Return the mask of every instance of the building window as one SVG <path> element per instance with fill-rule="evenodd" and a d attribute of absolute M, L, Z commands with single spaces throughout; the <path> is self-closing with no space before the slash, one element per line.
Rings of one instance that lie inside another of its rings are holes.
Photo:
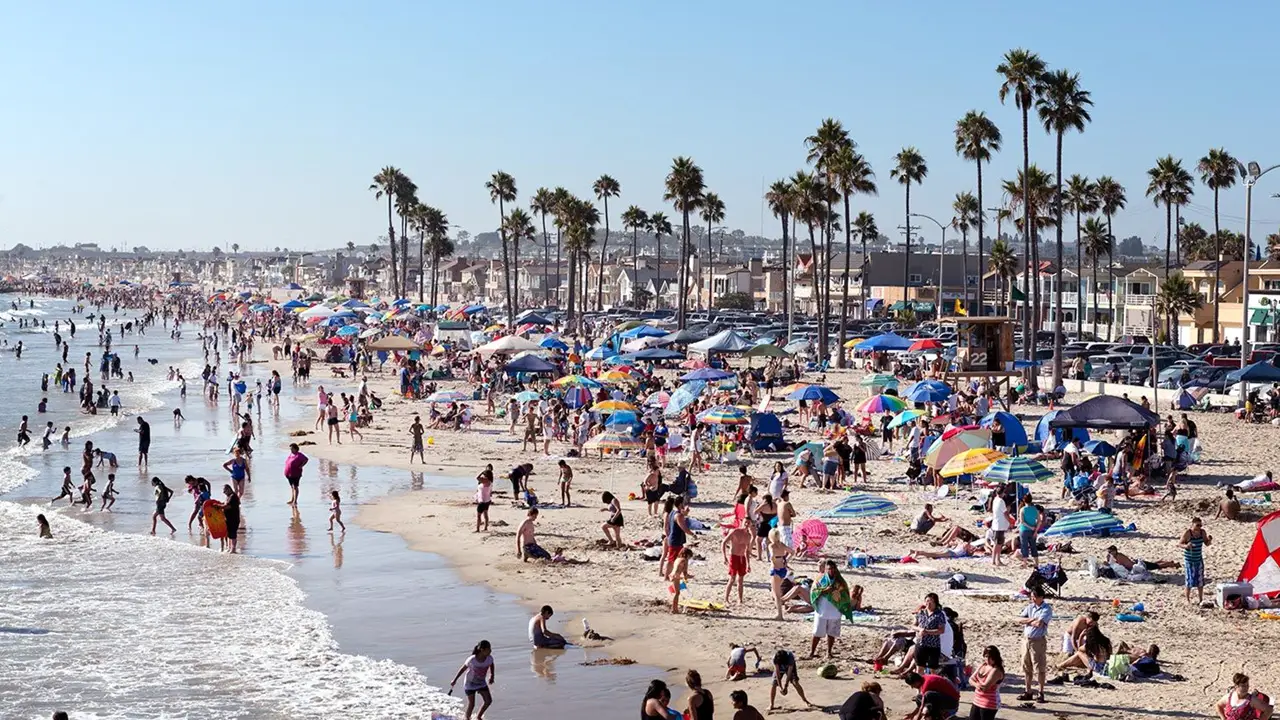
<path fill-rule="evenodd" d="M 1280 290 L 1280 280 L 1264 280 L 1263 285 L 1263 290 Z"/>
<path fill-rule="evenodd" d="M 909 275 L 909 283 L 916 284 L 923 283 L 922 275 L 913 273 Z"/>
<path fill-rule="evenodd" d="M 980 278 L 976 275 L 968 275 L 966 279 L 967 286 L 977 286 Z"/>

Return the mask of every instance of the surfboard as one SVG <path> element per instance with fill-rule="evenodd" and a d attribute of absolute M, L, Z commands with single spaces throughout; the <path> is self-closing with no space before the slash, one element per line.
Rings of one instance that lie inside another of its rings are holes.
<path fill-rule="evenodd" d="M 725 611 L 724 605 L 704 600 L 694 599 L 681 599 L 681 606 L 687 609 L 709 611 Z"/>
<path fill-rule="evenodd" d="M 225 516 L 222 503 L 214 500 L 208 500 L 201 506 L 206 528 L 213 539 L 221 539 L 226 538 L 228 533 Z"/>

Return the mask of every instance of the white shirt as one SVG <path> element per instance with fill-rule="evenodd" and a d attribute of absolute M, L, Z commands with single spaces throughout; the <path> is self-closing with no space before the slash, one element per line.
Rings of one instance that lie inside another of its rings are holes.
<path fill-rule="evenodd" d="M 109 401 L 109 405 L 113 407 L 119 407 L 122 405 L 122 401 L 118 395 L 113 394 Z"/>
<path fill-rule="evenodd" d="M 1006 531 L 1010 529 L 1010 524 L 1007 517 L 1007 504 L 999 495 L 993 500 L 992 507 L 992 529 L 996 531 Z"/>
<path fill-rule="evenodd" d="M 954 394 L 949 395 L 947 399 L 948 410 L 953 413 L 957 410 L 958 406 L 959 399 L 957 394 L 953 393 Z"/>
<path fill-rule="evenodd" d="M 976 402 L 976 409 L 979 416 L 985 416 L 989 410 L 989 402 L 986 396 L 979 396 Z"/>
<path fill-rule="evenodd" d="M 831 600 L 825 595 L 819 599 L 815 609 L 819 618 L 826 620 L 837 620 L 842 617 L 839 610 Z"/>
<path fill-rule="evenodd" d="M 777 472 L 770 478 L 769 491 L 772 497 L 776 499 L 780 498 L 781 494 L 785 487 L 788 476 L 785 472 Z"/>

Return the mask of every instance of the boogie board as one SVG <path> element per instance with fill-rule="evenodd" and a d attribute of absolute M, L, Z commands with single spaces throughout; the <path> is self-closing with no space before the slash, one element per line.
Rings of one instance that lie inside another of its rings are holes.
<path fill-rule="evenodd" d="M 212 538 L 217 539 L 221 539 L 226 538 L 228 533 L 223 503 L 212 500 L 207 500 L 202 507 L 202 511 L 206 528 Z"/>
<path fill-rule="evenodd" d="M 682 599 L 680 603 L 682 607 L 692 610 L 711 611 L 725 611 L 724 605 L 704 600 L 692 599 Z"/>

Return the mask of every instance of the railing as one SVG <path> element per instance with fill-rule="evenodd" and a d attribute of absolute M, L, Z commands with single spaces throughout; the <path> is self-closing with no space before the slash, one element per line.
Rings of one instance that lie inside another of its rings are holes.
<path fill-rule="evenodd" d="M 1131 294 L 1124 295 L 1124 304 L 1131 307 L 1140 306 L 1145 306 L 1147 307 L 1154 306 L 1156 296 L 1153 294 Z"/>

